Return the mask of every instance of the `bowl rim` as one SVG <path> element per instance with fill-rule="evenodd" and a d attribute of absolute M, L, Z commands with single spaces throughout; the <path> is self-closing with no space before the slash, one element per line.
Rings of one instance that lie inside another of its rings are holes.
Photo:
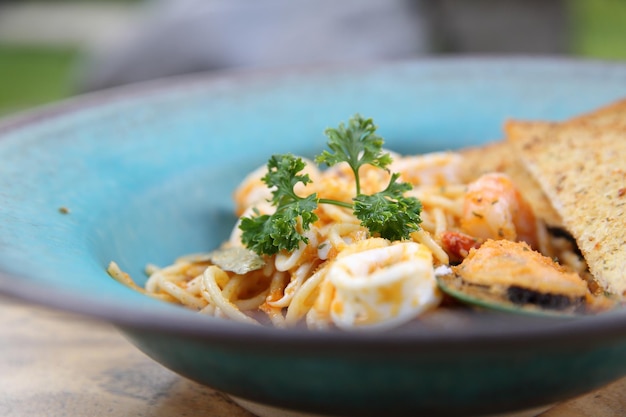
<path fill-rule="evenodd" d="M 225 344 L 240 344 L 254 339 L 255 348 L 271 348 L 278 343 L 295 346 L 308 351 L 318 351 L 331 345 L 335 348 L 354 350 L 355 346 L 379 351 L 408 349 L 413 352 L 425 350 L 453 351 L 492 348 L 502 350 L 515 349 L 530 344 L 539 347 L 555 347 L 574 343 L 580 347 L 595 345 L 601 342 L 618 342 L 626 336 L 626 311 L 617 311 L 555 324 L 507 328 L 437 332 L 394 331 L 383 334 L 376 332 L 333 332 L 253 326 L 225 320 L 191 314 L 178 314 L 170 315 L 163 311 L 144 311 L 122 303 L 108 302 L 82 298 L 77 294 L 55 288 L 47 289 L 0 270 L 0 294 L 28 303 L 86 316 L 98 320 L 109 322 L 123 330 L 134 332 L 153 332 L 173 334 Z M 565 57 L 514 56 L 439 56 L 416 59 L 342 65 L 322 65 L 302 67 L 237 69 L 168 77 L 82 94 L 60 101 L 4 117 L 0 122 L 0 141 L 10 133 L 59 117 L 130 98 L 144 98 L 199 84 L 207 87 L 217 83 L 275 78 L 296 73 L 299 78 L 312 73 L 330 73 L 338 71 L 377 71 L 400 65 L 466 65 L 472 63 L 482 65 L 513 65 L 517 68 L 535 68 L 545 65 L 567 66 L 582 70 L 596 72 L 618 70 L 626 79 L 626 64 L 621 62 Z"/>

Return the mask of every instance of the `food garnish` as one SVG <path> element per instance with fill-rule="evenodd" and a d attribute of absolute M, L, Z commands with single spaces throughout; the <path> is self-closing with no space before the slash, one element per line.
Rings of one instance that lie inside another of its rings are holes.
<path fill-rule="evenodd" d="M 408 239 L 411 233 L 419 230 L 421 207 L 420 201 L 414 197 L 407 197 L 403 194 L 413 188 L 411 184 L 398 181 L 400 175 L 396 173 L 392 174 L 386 189 L 370 195 L 363 194 L 361 190 L 359 169 L 367 164 L 386 170 L 392 159 L 390 154 L 383 152 L 383 140 L 376 132 L 376 127 L 371 118 L 367 119 L 357 114 L 350 119 L 347 126 L 342 123 L 335 129 L 330 128 L 325 131 L 330 151 L 326 150 L 314 159 L 319 164 L 324 164 L 330 167 L 346 161 L 354 175 L 356 188 L 352 203 L 330 199 L 318 198 L 316 192 L 302 198 L 293 189 L 299 183 L 306 185 L 312 182 L 309 175 L 300 173 L 306 167 L 303 159 L 289 154 L 273 155 L 267 163 L 267 173 L 262 179 L 269 187 L 273 187 L 271 203 L 277 208 L 273 214 L 261 214 L 257 209 L 251 217 L 243 217 L 239 227 L 242 231 L 242 241 L 245 246 L 259 254 L 272 255 L 282 251 L 290 252 L 298 248 L 301 242 L 308 243 L 308 238 L 303 234 L 318 218 L 315 211 L 319 204 L 330 204 L 352 209 L 355 215 L 372 234 L 392 241 Z"/>

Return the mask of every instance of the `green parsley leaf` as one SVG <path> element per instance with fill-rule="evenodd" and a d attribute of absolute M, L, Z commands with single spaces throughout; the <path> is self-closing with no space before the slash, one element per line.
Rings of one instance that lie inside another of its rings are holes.
<path fill-rule="evenodd" d="M 301 242 L 308 243 L 309 239 L 298 231 L 300 229 L 309 230 L 311 224 L 317 221 L 318 217 L 313 211 L 317 206 L 315 194 L 303 199 L 287 204 L 281 207 L 274 213 L 270 215 L 262 215 L 257 211 L 252 217 L 242 217 L 239 227 L 242 231 L 242 243 L 249 249 L 259 254 L 272 255 L 282 250 L 291 252 L 298 248 Z"/>
<path fill-rule="evenodd" d="M 341 162 L 347 162 L 354 174 L 356 182 L 356 195 L 360 194 L 359 168 L 365 164 L 369 164 L 384 169 L 392 162 L 391 156 L 387 153 L 382 153 L 383 138 L 375 133 L 377 128 L 374 124 L 371 118 L 366 119 L 357 114 L 350 119 L 347 127 L 342 122 L 337 129 L 331 128 L 326 129 L 325 134 L 329 139 L 327 144 L 333 153 L 325 150 L 314 160 L 319 164 L 323 163 L 330 167 Z"/>
<path fill-rule="evenodd" d="M 421 202 L 413 197 L 404 197 L 404 193 L 413 187 L 408 183 L 397 181 L 399 174 L 393 173 L 386 189 L 373 195 L 365 195 L 361 194 L 354 198 L 354 212 L 357 218 L 361 220 L 361 224 L 369 229 L 372 234 L 378 233 L 381 237 L 394 241 L 398 240 L 409 239 L 412 232 L 419 230 L 421 220 L 420 216 L 422 208 Z"/>
<path fill-rule="evenodd" d="M 302 159 L 291 154 L 284 154 L 282 155 L 273 155 L 267 163 L 267 167 L 268 171 L 262 179 L 269 188 L 276 187 L 272 192 L 273 196 L 272 203 L 278 207 L 280 207 L 301 199 L 295 193 L 294 188 L 298 183 L 309 184 L 311 180 L 308 174 L 298 175 L 305 167 L 305 163 Z"/>
<path fill-rule="evenodd" d="M 306 197 L 300 197 L 295 193 L 294 188 L 297 183 L 307 184 L 311 181 L 308 175 L 298 175 L 305 167 L 304 161 L 290 154 L 283 155 L 273 155 L 267 163 L 268 172 L 262 179 L 270 188 L 274 186 L 272 202 L 276 207 L 276 211 L 270 215 L 261 215 L 257 210 L 253 216 L 242 218 L 239 227 L 242 231 L 242 243 L 249 249 L 259 254 L 273 255 L 282 250 L 290 252 L 298 248 L 300 242 L 308 243 L 308 239 L 298 231 L 301 230 L 309 230 L 311 224 L 319 219 L 314 212 L 318 205 L 317 195 L 313 194 Z"/>

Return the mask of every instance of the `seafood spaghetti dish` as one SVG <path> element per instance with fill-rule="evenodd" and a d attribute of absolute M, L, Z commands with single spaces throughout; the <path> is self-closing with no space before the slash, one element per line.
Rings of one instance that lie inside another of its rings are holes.
<path fill-rule="evenodd" d="M 626 100 L 562 122 L 508 120 L 504 125 L 504 139 L 474 148 L 405 156 L 386 150 L 372 119 L 356 115 L 337 127 L 326 129 L 327 149 L 311 159 L 289 154 L 272 155 L 267 164 L 251 172 L 233 192 L 236 221 L 229 238 L 213 252 L 184 255 L 165 267 L 146 266 L 146 285 L 139 285 L 113 261 L 106 270 L 115 279 L 142 293 L 210 315 L 253 324 L 269 324 L 282 328 L 302 326 L 312 329 L 370 330 L 395 328 L 446 308 L 571 317 L 580 314 L 596 314 L 617 307 L 626 293 L 626 213 L 626 143 L 620 135 L 626 128 Z"/>

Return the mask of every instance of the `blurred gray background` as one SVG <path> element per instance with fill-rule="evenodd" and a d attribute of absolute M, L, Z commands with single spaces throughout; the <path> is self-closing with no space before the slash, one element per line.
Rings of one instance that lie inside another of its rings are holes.
<path fill-rule="evenodd" d="M 39 1 L 0 0 L 0 115 L 85 92 L 172 75 L 236 68 L 295 66 L 410 59 L 443 54 L 531 54 L 581 56 L 608 59 L 626 58 L 626 2 L 619 0 L 328 0 L 60 0 Z"/>
<path fill-rule="evenodd" d="M 227 1 L 179 0 L 152 2 L 149 14 L 143 22 L 132 28 L 123 42 L 118 42 L 91 55 L 84 74 L 84 88 L 94 89 L 166 75 L 238 67 L 265 67 L 401 59 L 445 52 L 472 53 L 564 53 L 567 49 L 567 26 L 563 1 L 528 0 L 470 1 L 451 0 L 439 1 L 397 0 L 231 0 Z"/>

